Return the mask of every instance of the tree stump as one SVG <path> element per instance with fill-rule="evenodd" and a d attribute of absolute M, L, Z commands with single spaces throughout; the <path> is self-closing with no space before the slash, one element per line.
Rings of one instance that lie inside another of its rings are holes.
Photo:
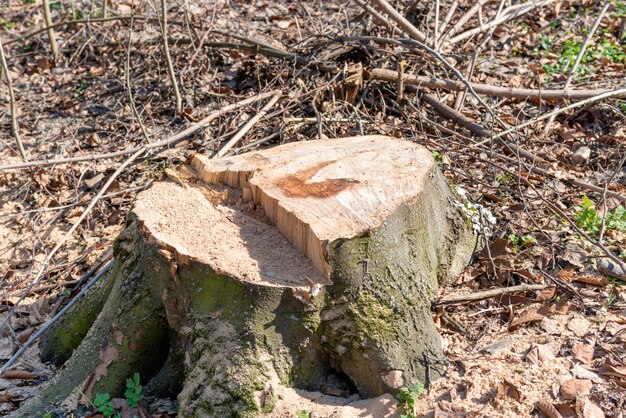
<path fill-rule="evenodd" d="M 273 149 L 214 160 L 198 155 L 193 158 L 191 166 L 169 174 L 170 180 L 159 182 L 137 196 L 125 228 L 114 245 L 116 264 L 106 277 L 48 333 L 41 347 L 45 359 L 65 364 L 59 373 L 32 401 L 19 410 L 16 416 L 39 416 L 55 407 L 73 408 L 84 394 L 123 394 L 125 378 L 139 371 L 148 394 L 178 396 L 181 417 L 258 416 L 271 413 L 279 385 L 319 391 L 331 374 L 344 379 L 348 392 L 355 389 L 362 397 L 373 397 L 425 379 L 425 360 L 441 358 L 440 342 L 431 317 L 430 305 L 439 283 L 461 272 L 472 252 L 475 242 L 470 222 L 461 213 L 457 196 L 449 189 L 429 150 L 409 142 L 381 136 L 368 136 L 287 144 Z"/>

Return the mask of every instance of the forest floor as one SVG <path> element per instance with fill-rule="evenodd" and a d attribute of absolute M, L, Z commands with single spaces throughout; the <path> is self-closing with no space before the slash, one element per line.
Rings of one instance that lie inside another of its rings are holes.
<path fill-rule="evenodd" d="M 0 338 L 0 361 L 6 361 L 80 290 L 81 276 L 106 260 L 135 195 L 195 153 L 215 154 L 266 102 L 258 102 L 216 119 L 204 129 L 164 147 L 153 147 L 116 175 L 129 155 L 53 164 L 42 161 L 123 151 L 167 138 L 217 109 L 267 91 L 280 90 L 283 94 L 266 116 L 228 153 L 240 153 L 287 142 L 368 134 L 383 134 L 414 141 L 430 149 L 450 181 L 476 203 L 481 240 L 472 264 L 456 282 L 442 286 L 435 312 L 448 362 L 433 365 L 444 377 L 411 391 L 417 400 L 410 414 L 440 417 L 473 416 L 624 417 L 626 408 L 626 274 L 618 265 L 626 253 L 626 95 L 573 106 L 578 100 L 503 95 L 458 93 L 426 85 L 408 86 L 411 74 L 459 82 L 459 74 L 475 83 L 514 89 L 562 90 L 571 72 L 571 88 L 579 90 L 617 89 L 626 87 L 626 2 L 615 0 L 602 4 L 591 1 L 532 1 L 517 9 L 506 2 L 487 1 L 471 15 L 473 1 L 394 1 L 390 3 L 418 29 L 438 54 L 401 39 L 406 36 L 363 10 L 355 1 L 172 1 L 167 14 L 169 47 L 182 99 L 182 111 L 177 113 L 157 18 L 160 5 L 142 0 L 110 1 L 106 11 L 99 2 L 51 1 L 53 23 L 80 21 L 55 27 L 59 56 L 51 54 L 40 1 L 0 0 L 0 31 L 15 96 L 18 128 L 31 167 L 15 168 L 22 160 L 11 132 L 9 97 L 4 83 L 0 105 L 0 311 L 4 313 Z M 41 364 L 35 343 L 0 378 L 0 415 L 14 411 L 56 372 L 52 366 Z M 355 398 L 320 401 L 322 394 L 308 394 L 312 401 L 292 392 L 277 409 L 278 416 L 388 416 L 399 413 L 389 396 L 354 408 Z M 444 304 L 450 297 L 521 285 L 546 285 L 542 288 Z M 157 418 L 176 413 L 169 400 L 149 400 L 141 411 Z M 383 68 L 403 75 L 385 82 L 374 70 Z M 441 112 L 441 102 L 456 110 L 456 123 Z M 512 12 L 508 21 L 470 31 L 497 18 Z M 562 108 L 553 121 L 541 117 Z M 494 136 L 516 126 L 503 137 L 505 145 Z M 584 45 L 581 64 L 573 65 Z M 83 217 L 97 193 L 102 195 Z"/>

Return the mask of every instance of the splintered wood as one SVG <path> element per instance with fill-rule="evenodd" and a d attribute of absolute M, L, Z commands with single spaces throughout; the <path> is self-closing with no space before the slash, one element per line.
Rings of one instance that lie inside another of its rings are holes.
<path fill-rule="evenodd" d="M 329 283 L 330 269 L 326 247 L 332 241 L 352 238 L 379 226 L 402 204 L 413 205 L 423 188 L 423 179 L 435 162 L 428 151 L 410 142 L 381 136 L 366 136 L 290 144 L 267 150 L 221 159 L 211 159 L 197 154 L 191 164 L 202 182 L 186 180 L 179 176 L 172 182 L 158 183 L 138 197 L 134 211 L 152 237 L 161 244 L 173 249 L 181 256 L 199 260 L 208 264 L 219 273 L 245 280 L 283 286 L 302 287 Z M 220 188 L 240 191 L 237 203 L 217 198 Z M 268 224 L 241 207 L 246 203 L 261 209 Z"/>

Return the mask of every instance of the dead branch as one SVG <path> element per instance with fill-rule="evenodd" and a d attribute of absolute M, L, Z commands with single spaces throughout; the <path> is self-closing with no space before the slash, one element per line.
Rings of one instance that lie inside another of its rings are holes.
<path fill-rule="evenodd" d="M 579 52 L 563 86 L 563 90 L 567 90 L 570 85 L 572 80 L 575 75 L 585 53 L 589 43 L 600 24 L 606 12 L 612 3 L 612 0 L 607 0 L 604 5 L 594 23 L 591 29 L 587 34 L 580 48 Z M 545 129 L 548 130 L 556 115 L 550 117 L 546 123 Z"/>
<path fill-rule="evenodd" d="M 81 214 L 72 226 L 58 242 L 55 246 L 47 255 L 34 278 L 15 303 L 11 308 L 0 325 L 0 330 L 11 321 L 12 314 L 19 305 L 28 295 L 43 276 L 45 269 L 55 255 L 62 247 L 67 240 L 80 225 L 95 206 L 118 176 L 136 159 L 146 151 L 146 147 L 141 147 L 141 149 L 133 154 L 124 161 L 101 188 Z"/>
<path fill-rule="evenodd" d="M 522 128 L 532 125 L 542 120 L 548 119 L 553 115 L 557 115 L 565 112 L 569 110 L 602 100 L 612 98 L 626 98 L 626 88 L 610 91 L 606 91 L 593 97 L 577 102 L 571 104 L 565 107 L 557 109 L 551 112 L 532 119 L 528 121 L 506 130 L 500 133 L 496 134 L 494 138 L 500 138 L 517 131 Z M 488 141 L 483 141 L 474 145 L 475 146 L 486 143 Z"/>
<path fill-rule="evenodd" d="M 426 35 L 413 26 L 407 19 L 394 8 L 385 0 L 369 0 L 374 4 L 379 7 L 379 9 L 386 13 L 402 30 L 412 38 L 423 43 L 426 39 Z"/>
<path fill-rule="evenodd" d="M 446 30 L 458 6 L 458 0 L 454 0 L 447 13 L 443 21 L 439 30 L 441 35 L 435 40 L 435 44 L 436 50 L 440 46 L 442 42 L 446 35 Z"/>
<path fill-rule="evenodd" d="M 574 100 L 582 100 L 594 97 L 612 91 L 607 89 L 587 90 L 563 89 L 544 90 L 501 87 L 484 84 L 470 83 L 477 93 L 491 96 L 522 100 L 532 99 L 555 100 L 563 99 Z M 433 78 L 434 77 L 412 75 L 404 74 L 404 84 L 422 87 L 437 89 L 442 89 L 448 91 L 463 91 L 466 87 L 463 82 L 453 80 Z M 369 72 L 371 79 L 379 80 L 389 82 L 395 82 L 398 76 L 396 71 L 377 68 Z M 621 93 L 610 97 L 626 99 L 626 90 Z"/>
<path fill-rule="evenodd" d="M 4 74 L 4 76 L 8 89 L 10 108 L 10 114 L 12 135 L 14 136 L 21 156 L 24 162 L 28 160 L 20 137 L 19 128 L 17 121 L 17 115 L 16 102 L 6 57 L 4 51 L 4 47 L 0 38 L 0 85 Z"/>
<path fill-rule="evenodd" d="M 107 265 L 102 268 L 98 274 L 91 279 L 71 301 L 52 318 L 49 320 L 21 346 L 19 350 L 0 368 L 0 376 L 23 354 L 25 350 L 33 344 L 39 337 L 65 314 L 77 301 L 81 299 L 92 286 L 97 283 L 114 264 L 114 260 L 111 260 Z"/>
<path fill-rule="evenodd" d="M 58 55 L 58 48 L 55 33 L 52 27 L 52 23 L 50 5 L 49 0 L 43 0 L 43 13 L 49 40 L 49 42 L 54 59 L 56 60 Z"/>
<path fill-rule="evenodd" d="M 270 91 L 221 108 L 212 112 L 203 119 L 180 132 L 163 140 L 125 150 L 108 153 L 81 156 L 47 160 L 41 160 L 17 164 L 0 166 L 0 171 L 25 168 L 37 166 L 45 166 L 68 163 L 86 161 L 92 161 L 118 157 L 134 153 L 144 148 L 147 150 L 163 147 L 177 142 L 185 138 L 195 132 L 203 128 L 217 118 L 222 116 L 227 113 L 241 108 L 258 101 L 266 99 L 276 94 L 278 91 Z"/>
<path fill-rule="evenodd" d="M 162 37 L 162 45 L 167 65 L 168 72 L 174 93 L 175 99 L 175 107 L 176 111 L 180 116 L 183 112 L 182 103 L 182 98 L 179 89 L 174 68 L 169 49 L 167 31 L 167 0 L 161 0 L 161 6 L 162 18 L 160 22 Z"/>
<path fill-rule="evenodd" d="M 50 29 L 56 29 L 60 27 L 66 26 L 70 26 L 76 24 L 82 24 L 99 23 L 112 21 L 119 20 L 124 20 L 131 19 L 131 15 L 122 15 L 118 16 L 114 16 L 106 18 L 83 19 L 64 21 L 58 22 L 36 30 L 26 33 L 14 39 L 5 42 L 5 45 L 9 45 L 15 43 L 20 42 L 37 35 Z M 143 20 L 146 18 L 140 17 L 134 17 L 133 20 Z"/>
<path fill-rule="evenodd" d="M 232 147 L 238 143 L 241 139 L 258 121 L 264 117 L 267 113 L 277 102 L 283 93 L 279 91 L 269 100 L 267 104 L 248 121 L 241 129 L 241 130 L 234 135 L 215 156 L 218 158 L 224 156 Z"/>
<path fill-rule="evenodd" d="M 453 36 L 460 31 L 465 24 L 474 16 L 483 5 L 483 1 L 478 1 L 460 17 L 455 24 L 451 29 L 447 35 L 448 36 Z M 443 35 L 440 43 L 442 43 L 444 37 Z"/>
<path fill-rule="evenodd" d="M 129 102 L 132 112 L 134 116 L 137 120 L 143 135 L 146 143 L 150 143 L 151 141 L 146 128 L 138 111 L 133 97 L 132 89 L 132 85 L 130 75 L 130 71 L 131 59 L 130 59 L 132 43 L 132 38 L 133 20 L 131 14 L 131 19 L 129 23 L 128 40 L 124 72 L 125 74 L 125 81 L 128 97 Z"/>
<path fill-rule="evenodd" d="M 536 8 L 544 6 L 554 2 L 554 0 L 541 0 L 537 1 L 533 1 L 518 5 L 511 6 L 503 11 L 501 15 L 495 19 L 489 22 L 455 36 L 449 40 L 449 44 L 454 44 L 480 33 L 493 29 L 497 26 L 508 21 L 523 15 L 535 9 Z"/>
<path fill-rule="evenodd" d="M 474 134 L 480 137 L 491 137 L 492 134 L 490 130 L 478 124 L 469 118 L 438 100 L 435 96 L 424 93 L 418 97 L 424 102 L 428 104 L 437 112 L 442 116 L 463 127 L 464 127 Z"/>
<path fill-rule="evenodd" d="M 542 290 L 550 287 L 553 285 L 543 284 L 524 284 L 510 287 L 492 289 L 474 293 L 452 296 L 441 299 L 434 304 L 437 306 L 442 306 L 484 300 L 503 295 L 517 292 Z"/>

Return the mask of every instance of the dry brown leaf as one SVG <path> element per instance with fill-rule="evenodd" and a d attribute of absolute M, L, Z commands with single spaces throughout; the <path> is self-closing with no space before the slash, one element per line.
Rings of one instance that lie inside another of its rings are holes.
<path fill-rule="evenodd" d="M 1 376 L 7 379 L 19 379 L 30 380 L 37 379 L 38 375 L 34 373 L 23 370 L 18 369 L 15 369 L 7 371 Z"/>
<path fill-rule="evenodd" d="M 584 402 L 584 405 L 582 413 L 583 418 L 605 418 L 605 415 L 601 409 L 594 403 L 590 400 L 586 399 Z"/>
<path fill-rule="evenodd" d="M 435 404 L 434 414 L 434 418 L 457 418 L 466 416 L 466 411 L 459 406 L 453 403 L 445 401 L 440 401 Z"/>
<path fill-rule="evenodd" d="M 555 273 L 554 276 L 561 280 L 562 280 L 568 283 L 572 282 L 575 272 L 573 269 L 564 269 Z"/>
<path fill-rule="evenodd" d="M 547 288 L 537 291 L 535 301 L 538 302 L 543 302 L 551 299 L 554 298 L 556 290 L 556 286 L 551 286 Z"/>
<path fill-rule="evenodd" d="M 478 256 L 483 259 L 495 258 L 508 256 L 510 253 L 508 246 L 509 242 L 505 239 L 501 238 L 497 238 L 496 240 L 487 247 L 483 248 L 479 253 L 478 251 Z"/>
<path fill-rule="evenodd" d="M 565 261 L 569 262 L 571 264 L 576 267 L 582 268 L 587 260 L 587 253 L 583 250 L 579 248 L 567 248 L 563 253 L 560 258 Z"/>
<path fill-rule="evenodd" d="M 594 348 L 590 346 L 580 343 L 578 343 L 573 346 L 572 351 L 574 358 L 580 361 L 585 364 L 591 364 L 592 362 L 594 352 Z"/>
<path fill-rule="evenodd" d="M 614 377 L 620 379 L 626 378 L 626 366 L 623 364 L 614 364 L 610 360 L 606 360 L 604 364 L 599 369 L 598 373 L 605 376 Z"/>
<path fill-rule="evenodd" d="M 534 307 L 530 308 L 525 311 L 521 316 L 516 319 L 512 321 L 508 329 L 509 331 L 513 331 L 520 325 L 526 323 L 541 321 L 550 311 L 549 307 L 545 306 L 538 307 L 540 308 Z"/>
<path fill-rule="evenodd" d="M 507 380 L 505 379 L 497 384 L 497 392 L 495 398 L 496 400 L 500 400 L 509 397 L 519 402 L 521 401 L 521 395 L 519 391 L 515 385 Z"/>
<path fill-rule="evenodd" d="M 550 401 L 546 399 L 542 399 L 538 401 L 537 401 L 535 405 L 542 412 L 549 418 L 563 418 L 562 416 Z"/>
<path fill-rule="evenodd" d="M 578 415 L 575 408 L 575 405 L 572 404 L 572 402 L 566 402 L 564 403 L 560 403 L 555 405 L 556 408 L 563 418 L 578 418 Z"/>
<path fill-rule="evenodd" d="M 591 380 L 585 379 L 571 379 L 562 384 L 560 388 L 560 393 L 563 398 L 572 400 L 581 397 L 587 396 L 590 392 L 592 385 Z"/>
<path fill-rule="evenodd" d="M 608 284 L 609 282 L 607 278 L 603 276 L 595 275 L 591 275 L 589 276 L 583 276 L 575 277 L 572 281 L 577 282 L 584 283 L 597 286 L 604 286 Z"/>
<path fill-rule="evenodd" d="M 534 365 L 539 365 L 541 361 L 540 361 L 539 357 L 538 348 L 534 345 L 527 353 L 525 357 L 526 360 L 530 363 Z"/>

